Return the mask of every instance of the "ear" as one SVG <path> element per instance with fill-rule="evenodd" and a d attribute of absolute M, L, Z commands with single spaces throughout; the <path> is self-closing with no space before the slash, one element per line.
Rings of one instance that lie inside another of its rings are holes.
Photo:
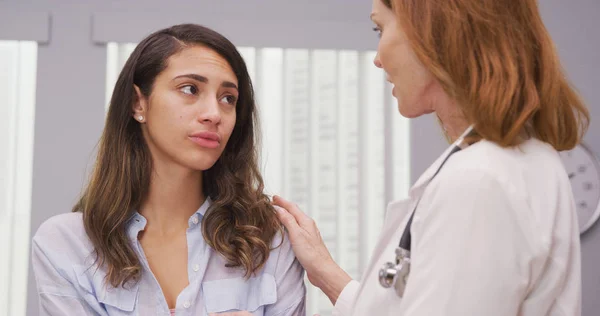
<path fill-rule="evenodd" d="M 134 119 L 141 123 L 145 122 L 146 120 L 146 114 L 148 106 L 147 101 L 147 100 L 141 92 L 141 91 L 137 85 L 134 85 L 135 92 L 135 96 L 134 101 L 132 105 L 132 114 Z"/>

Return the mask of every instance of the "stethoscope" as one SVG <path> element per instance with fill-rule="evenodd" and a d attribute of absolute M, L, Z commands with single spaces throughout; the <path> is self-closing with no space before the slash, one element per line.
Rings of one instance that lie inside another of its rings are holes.
<path fill-rule="evenodd" d="M 403 297 L 410 271 L 411 259 L 410 261 L 411 249 L 411 233 L 410 231 L 414 215 L 418 205 L 419 199 L 407 223 L 400 240 L 399 245 L 395 250 L 396 262 L 388 262 L 383 265 L 379 272 L 379 283 L 385 288 L 389 288 L 393 286 L 396 293 L 399 297 Z M 470 135 L 474 128 L 471 125 L 465 132 L 454 144 L 449 153 L 438 168 L 430 180 L 434 178 L 438 173 L 451 155 L 461 150 L 465 143 L 464 139 L 466 135 Z"/>

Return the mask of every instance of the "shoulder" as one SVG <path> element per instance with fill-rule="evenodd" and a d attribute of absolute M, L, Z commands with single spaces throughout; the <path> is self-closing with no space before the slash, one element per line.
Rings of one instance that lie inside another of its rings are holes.
<path fill-rule="evenodd" d="M 272 239 L 270 247 L 271 249 L 271 253 L 270 257 L 278 257 L 282 255 L 286 256 L 294 256 L 294 255 L 288 233 L 282 225 L 281 229 L 276 232 Z M 275 206 L 276 209 L 280 207 Z M 270 258 L 271 260 L 276 258 Z"/>
<path fill-rule="evenodd" d="M 282 266 L 299 265 L 292 247 L 288 232 L 287 232 L 282 225 L 282 229 L 277 231 L 273 238 L 271 242 L 271 251 L 268 260 L 267 265 L 267 269 L 274 273 L 275 270 L 279 270 Z"/>
<path fill-rule="evenodd" d="M 494 182 L 507 190 L 526 193 L 529 188 L 542 178 L 546 181 L 552 181 L 556 183 L 569 182 L 557 151 L 547 144 L 536 139 L 530 139 L 518 146 L 510 147 L 502 147 L 492 142 L 483 140 L 457 153 L 450 158 L 439 174 L 439 178 L 452 177 L 455 184 L 470 185 L 478 185 L 475 181 Z"/>
<path fill-rule="evenodd" d="M 281 228 L 275 234 L 271 243 L 271 247 L 272 251 L 279 252 L 289 253 L 289 255 L 294 255 L 292 248 L 291 241 L 289 235 L 289 233 L 281 223 Z M 279 210 L 283 210 L 283 208 L 275 205 L 274 207 L 276 211 Z"/>
<path fill-rule="evenodd" d="M 304 301 L 306 294 L 306 288 L 304 282 L 304 270 L 294 254 L 290 238 L 287 231 L 282 228 L 273 238 L 270 255 L 265 272 L 273 276 L 277 287 L 278 297 L 278 302 L 275 307 L 271 308 L 270 313 L 284 315 L 293 314 L 304 315 Z"/>
<path fill-rule="evenodd" d="M 570 182 L 557 151 L 547 144 L 535 139 L 531 139 L 516 147 L 502 147 L 489 141 L 481 141 L 453 155 L 426 188 L 420 205 L 428 208 L 428 212 L 437 216 L 452 216 L 457 220 L 465 217 L 480 224 L 485 222 L 494 223 L 503 222 L 516 224 L 523 235 L 535 245 L 540 242 L 539 235 L 548 235 L 552 225 L 552 220 L 559 213 L 572 212 L 571 207 L 565 207 L 564 201 L 570 201 Z M 548 199 L 552 196 L 565 198 Z M 452 210 L 447 214 L 443 213 L 447 210 Z"/>
<path fill-rule="evenodd" d="M 72 260 L 73 263 L 81 261 L 93 251 L 93 246 L 85 231 L 81 212 L 73 212 L 71 213 L 59 214 L 48 219 L 41 224 L 34 235 L 32 240 L 34 252 L 40 251 L 50 258 L 54 256 Z"/>
<path fill-rule="evenodd" d="M 85 233 L 82 215 L 80 212 L 74 212 L 70 213 L 60 214 L 49 218 L 41 224 L 34 235 L 34 239 L 39 240 L 54 240 L 68 238 L 72 236 L 80 236 Z"/>

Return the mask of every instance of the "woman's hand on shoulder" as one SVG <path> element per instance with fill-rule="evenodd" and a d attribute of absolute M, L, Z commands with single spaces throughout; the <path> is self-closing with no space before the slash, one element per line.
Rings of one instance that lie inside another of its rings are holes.
<path fill-rule="evenodd" d="M 334 304 L 342 290 L 351 280 L 350 276 L 336 264 L 324 243 L 319 230 L 314 220 L 301 211 L 298 206 L 278 196 L 274 196 L 273 202 L 276 207 L 278 216 L 280 220 L 287 229 L 291 244 L 296 257 L 306 271 L 309 281 L 315 286 L 321 289 L 330 299 Z"/>

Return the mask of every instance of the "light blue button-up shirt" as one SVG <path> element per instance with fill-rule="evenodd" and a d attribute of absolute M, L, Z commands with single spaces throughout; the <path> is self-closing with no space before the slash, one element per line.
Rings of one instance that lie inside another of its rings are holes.
<path fill-rule="evenodd" d="M 32 260 L 40 302 L 40 315 L 60 316 L 65 315 L 129 315 L 149 316 L 154 315 L 167 316 L 171 314 L 161 289 L 150 269 L 137 237 L 146 225 L 146 219 L 137 212 L 128 222 L 128 236 L 142 263 L 142 272 L 140 281 L 130 288 L 104 286 L 105 272 L 93 265 L 93 246 L 85 233 L 81 213 L 67 213 L 50 218 L 40 226 L 33 239 Z M 304 271 L 294 255 L 288 238 L 284 238 L 282 245 L 271 251 L 268 261 L 259 273 L 249 279 L 243 277 L 244 271 L 239 268 L 226 268 L 224 258 L 207 245 L 202 236 L 201 221 L 211 202 L 209 198 L 190 218 L 187 233 L 189 285 L 177 296 L 175 316 L 200 315 L 236 311 L 249 311 L 253 315 L 270 316 L 305 315 L 305 302 L 306 290 L 303 277 Z M 282 237 L 279 233 L 273 240 L 273 247 L 280 244 Z"/>

